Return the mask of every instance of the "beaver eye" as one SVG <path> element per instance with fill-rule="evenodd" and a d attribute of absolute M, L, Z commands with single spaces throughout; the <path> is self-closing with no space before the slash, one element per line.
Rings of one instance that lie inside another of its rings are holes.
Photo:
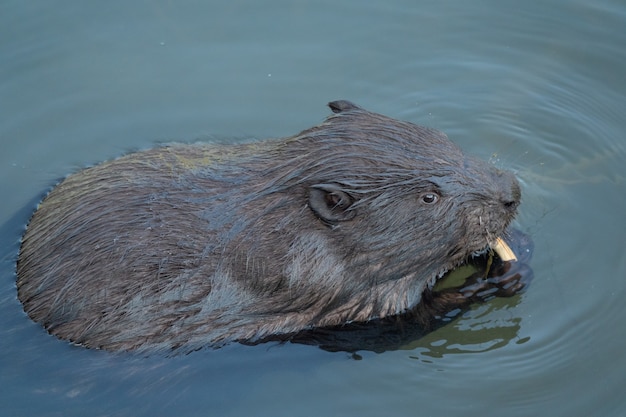
<path fill-rule="evenodd" d="M 426 204 L 432 204 L 436 203 L 439 199 L 439 195 L 433 192 L 426 192 L 428 193 L 424 193 L 421 197 L 421 201 L 425 203 Z"/>

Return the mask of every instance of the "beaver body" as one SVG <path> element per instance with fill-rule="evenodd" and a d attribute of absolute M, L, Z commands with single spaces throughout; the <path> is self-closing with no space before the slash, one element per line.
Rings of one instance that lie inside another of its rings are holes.
<path fill-rule="evenodd" d="M 130 154 L 70 175 L 49 193 L 32 217 L 22 241 L 17 265 L 18 295 L 30 317 L 56 336 L 88 347 L 115 350 L 179 349 L 190 350 L 237 341 L 249 343 L 314 328 L 369 321 L 403 313 L 419 306 L 423 294 L 441 275 L 466 261 L 469 256 L 486 248 L 490 240 L 503 234 L 514 217 L 520 200 L 520 187 L 513 174 L 466 155 L 441 132 L 369 112 L 345 100 L 329 103 L 334 114 L 321 124 L 287 139 L 235 145 L 173 145 Z"/>

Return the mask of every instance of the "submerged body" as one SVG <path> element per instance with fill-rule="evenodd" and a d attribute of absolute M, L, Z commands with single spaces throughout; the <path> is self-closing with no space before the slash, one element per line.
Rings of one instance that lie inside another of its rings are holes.
<path fill-rule="evenodd" d="M 163 349 L 191 350 L 236 341 L 253 342 L 304 330 L 383 318 L 407 312 L 419 305 L 423 294 L 435 280 L 504 233 L 514 216 L 520 199 L 520 186 L 512 174 L 465 155 L 441 132 L 371 113 L 343 100 L 329 104 L 335 114 L 324 122 L 291 138 L 239 145 L 174 145 L 131 154 L 70 175 L 48 194 L 29 223 L 18 258 L 18 294 L 29 316 L 57 336 L 90 347 L 114 350 Z"/>

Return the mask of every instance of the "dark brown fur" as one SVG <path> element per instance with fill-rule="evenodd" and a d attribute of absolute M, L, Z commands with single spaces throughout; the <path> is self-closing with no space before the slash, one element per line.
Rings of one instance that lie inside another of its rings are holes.
<path fill-rule="evenodd" d="M 366 321 L 401 314 L 418 306 L 425 290 L 439 277 L 485 247 L 493 237 L 502 235 L 514 216 L 520 199 L 520 187 L 512 174 L 465 155 L 440 132 L 372 113 L 343 100 L 329 104 L 335 114 L 323 123 L 287 139 L 237 145 L 174 145 L 131 154 L 70 175 L 44 199 L 27 228 L 18 259 L 18 295 L 29 315 L 55 335 L 89 347 L 114 350 L 161 349 L 193 350 L 205 346 L 218 346 L 231 341 L 252 342 L 314 328 Z"/>

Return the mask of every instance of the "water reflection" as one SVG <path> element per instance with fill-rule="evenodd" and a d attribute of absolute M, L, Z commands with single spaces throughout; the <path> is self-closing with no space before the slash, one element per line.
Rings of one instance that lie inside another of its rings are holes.
<path fill-rule="evenodd" d="M 410 356 L 415 359 L 424 360 L 426 358 L 442 358 L 447 355 L 483 352 L 499 349 L 512 343 L 521 344 L 525 343 L 530 339 L 527 337 L 521 338 L 519 334 L 521 327 L 522 317 L 516 317 L 515 308 L 520 300 L 520 296 L 506 299 L 495 299 L 486 305 L 480 305 L 448 325 L 454 329 L 445 329 L 426 335 L 421 339 L 403 346 L 403 349 L 416 351 Z"/>

